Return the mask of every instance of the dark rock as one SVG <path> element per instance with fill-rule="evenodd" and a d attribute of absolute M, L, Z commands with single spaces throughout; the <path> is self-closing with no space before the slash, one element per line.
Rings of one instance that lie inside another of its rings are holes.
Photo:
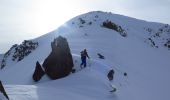
<path fill-rule="evenodd" d="M 92 22 L 89 22 L 88 25 L 92 25 Z"/>
<path fill-rule="evenodd" d="M 149 38 L 148 39 L 150 42 L 152 47 L 154 47 L 158 48 L 158 45 L 157 47 L 153 39 Z"/>
<path fill-rule="evenodd" d="M 105 57 L 99 53 L 97 53 L 98 57 L 101 59 L 105 59 Z"/>
<path fill-rule="evenodd" d="M 114 69 L 110 70 L 107 76 L 110 81 L 113 80 L 114 74 L 114 70 L 112 70 Z"/>
<path fill-rule="evenodd" d="M 72 69 L 72 73 L 75 73 L 76 71 L 76 69 Z"/>
<path fill-rule="evenodd" d="M 168 48 L 170 48 L 170 45 L 168 45 Z"/>
<path fill-rule="evenodd" d="M 127 74 L 128 73 L 124 72 L 124 76 L 127 76 Z"/>
<path fill-rule="evenodd" d="M 6 65 L 6 61 L 9 57 L 11 54 L 12 58 L 11 60 L 14 61 L 21 61 L 22 60 L 27 56 L 34 50 L 38 47 L 38 42 L 34 42 L 30 40 L 25 40 L 21 43 L 23 44 L 18 45 L 16 44 L 11 47 L 4 55 L 3 60 L 3 64 L 2 62 L 0 66 L 2 70 Z"/>
<path fill-rule="evenodd" d="M 121 36 L 126 37 L 127 35 L 126 31 L 123 29 L 122 28 L 122 27 L 112 22 L 112 21 L 107 20 L 105 21 L 104 21 L 102 26 L 105 28 L 111 29 L 116 31 L 116 32 L 120 33 Z"/>
<path fill-rule="evenodd" d="M 0 92 L 3 93 L 3 94 L 6 98 L 7 99 L 9 100 L 9 98 L 5 90 L 1 81 L 0 82 Z"/>
<path fill-rule="evenodd" d="M 42 68 L 38 61 L 36 63 L 36 67 L 34 72 L 33 77 L 32 77 L 35 82 L 38 82 L 42 77 L 45 73 Z"/>
<path fill-rule="evenodd" d="M 64 77 L 68 75 L 70 75 L 68 74 L 72 71 L 73 65 L 73 61 L 69 46 L 67 41 L 66 38 L 64 38 L 60 36 L 58 38 L 54 39 L 55 40 L 51 43 L 52 51 L 50 54 L 45 60 L 43 64 L 43 66 L 47 75 L 52 79 L 56 79 Z"/>
<path fill-rule="evenodd" d="M 114 89 L 109 92 L 116 92 L 118 90 L 116 88 L 112 88 Z"/>
<path fill-rule="evenodd" d="M 80 18 L 79 19 L 81 24 L 85 24 L 86 23 L 84 19 Z"/>

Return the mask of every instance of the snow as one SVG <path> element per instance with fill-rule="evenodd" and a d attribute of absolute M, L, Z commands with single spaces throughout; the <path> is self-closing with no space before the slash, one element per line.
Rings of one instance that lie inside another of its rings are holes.
<path fill-rule="evenodd" d="M 53 99 L 66 100 L 70 99 L 73 100 L 130 100 L 169 100 L 170 98 L 169 92 L 170 88 L 169 83 L 170 85 L 170 72 L 170 64 L 169 60 L 170 56 L 170 51 L 159 44 L 160 48 L 153 48 L 144 41 L 149 37 L 149 34 L 144 28 L 148 27 L 156 30 L 163 26 L 164 24 L 149 22 L 128 17 L 109 13 L 97 12 L 91 12 L 76 17 L 67 22 L 56 30 L 37 38 L 32 40 L 39 43 L 39 45 L 36 50 L 32 52 L 29 56 L 25 57 L 22 61 L 16 63 L 11 66 L 7 66 L 2 70 L 0 72 L 0 79 L 3 83 L 10 100 L 55 100 Z M 71 74 L 67 77 L 57 80 L 50 80 L 47 76 L 43 76 L 42 80 L 37 83 L 33 82 L 32 77 L 35 67 L 36 61 L 43 62 L 46 57 L 48 56 L 51 51 L 50 43 L 52 42 L 55 37 L 60 35 L 66 37 L 69 43 L 71 51 L 73 56 L 76 73 Z M 108 19 L 119 25 L 127 31 L 127 37 L 123 37 L 118 33 L 116 31 L 101 27 L 103 21 L 107 20 Z M 86 48 L 90 58 L 87 62 L 88 62 L 87 67 L 83 69 L 80 69 L 80 51 Z M 107 74 L 112 67 L 115 71 L 114 81 L 110 82 L 107 78 Z M 109 84 L 114 84 L 118 90 L 114 93 L 108 92 L 112 89 Z M 96 53 L 100 53 L 105 56 L 105 59 L 99 59 Z M 79 22 L 79 18 L 83 18 L 86 22 L 84 25 Z M 162 33 L 163 37 L 170 38 L 168 34 Z M 123 76 L 124 72 L 126 72 L 128 76 Z M 92 25 L 88 25 L 88 22 L 92 22 Z M 158 42 L 155 38 L 156 43 Z M 79 27 L 81 25 L 84 27 Z M 96 14 L 98 17 L 96 18 Z"/>

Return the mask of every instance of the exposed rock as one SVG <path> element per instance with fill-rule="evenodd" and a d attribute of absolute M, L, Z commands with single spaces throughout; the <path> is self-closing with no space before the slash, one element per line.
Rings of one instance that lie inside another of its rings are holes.
<path fill-rule="evenodd" d="M 45 73 L 42 68 L 38 61 L 36 62 L 36 66 L 33 76 L 33 80 L 36 82 L 38 82 L 42 77 Z"/>
<path fill-rule="evenodd" d="M 114 77 L 114 70 L 112 70 L 114 69 L 110 70 L 107 76 L 110 81 L 112 81 Z"/>
<path fill-rule="evenodd" d="M 105 28 L 111 29 L 116 31 L 116 32 L 120 33 L 121 36 L 126 37 L 127 35 L 126 31 L 124 29 L 123 30 L 121 26 L 117 25 L 111 21 L 107 20 L 105 21 L 104 21 L 102 26 Z"/>
<path fill-rule="evenodd" d="M 80 24 L 85 24 L 86 22 L 84 19 L 80 18 L 79 17 Z"/>
<path fill-rule="evenodd" d="M 54 39 L 55 40 L 51 43 L 52 51 L 50 54 L 45 60 L 43 64 L 43 66 L 47 75 L 52 79 L 56 79 L 64 77 L 68 75 L 69 75 L 69 74 L 72 70 L 73 66 L 73 62 L 72 57 L 68 43 L 66 39 L 67 38 L 64 38 L 60 36 L 58 38 Z"/>
<path fill-rule="evenodd" d="M 88 25 L 92 25 L 92 24 L 91 20 L 88 24 Z"/>
<path fill-rule="evenodd" d="M 150 38 L 147 39 L 150 41 L 152 47 L 154 47 L 158 48 L 158 46 L 156 46 L 155 42 Z"/>
<path fill-rule="evenodd" d="M 7 99 L 9 100 L 9 98 L 3 86 L 1 80 L 0 82 L 0 92 L 3 93 L 3 94 L 6 98 Z"/>
<path fill-rule="evenodd" d="M 7 58 L 11 55 L 11 52 L 19 45 L 16 44 L 14 45 L 4 54 L 1 64 L 1 69 L 2 69 L 6 66 L 6 62 Z"/>
<path fill-rule="evenodd" d="M 128 73 L 124 72 L 124 76 L 127 76 L 127 74 Z"/>
<path fill-rule="evenodd" d="M 30 40 L 24 40 L 24 42 L 22 42 L 22 44 L 16 47 L 15 50 L 13 57 L 12 61 L 13 60 L 14 62 L 17 58 L 17 61 L 21 61 L 24 57 L 29 55 L 32 51 L 33 50 L 37 48 L 38 44 L 38 42 L 28 41 Z"/>
<path fill-rule="evenodd" d="M 21 43 L 23 44 L 18 45 L 16 44 L 14 45 L 5 53 L 0 66 L 2 70 L 6 65 L 6 61 L 8 60 L 12 60 L 12 62 L 17 61 L 17 62 L 22 60 L 23 58 L 24 60 L 24 57 L 28 56 L 30 53 L 38 47 L 38 42 L 34 42 L 30 40 L 25 40 Z"/>
<path fill-rule="evenodd" d="M 76 69 L 72 69 L 72 73 L 75 73 L 76 71 Z"/>
<path fill-rule="evenodd" d="M 157 47 L 156 48 L 164 46 L 165 47 L 169 50 L 170 50 L 170 37 L 169 39 L 170 35 L 170 25 L 166 24 L 165 24 L 163 25 L 162 25 L 156 29 L 148 28 L 144 28 L 149 34 L 149 35 L 148 39 L 147 39 L 144 41 L 153 47 Z"/>
<path fill-rule="evenodd" d="M 167 42 L 163 45 L 168 48 L 169 48 L 170 51 L 170 38 L 168 39 L 167 38 Z"/>
<path fill-rule="evenodd" d="M 105 58 L 102 54 L 98 53 L 97 54 L 100 59 L 105 59 Z"/>

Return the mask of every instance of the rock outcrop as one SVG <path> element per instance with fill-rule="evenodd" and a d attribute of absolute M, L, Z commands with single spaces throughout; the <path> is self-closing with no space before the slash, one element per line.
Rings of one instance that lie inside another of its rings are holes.
<path fill-rule="evenodd" d="M 21 61 L 22 60 L 32 52 L 38 47 L 38 42 L 35 42 L 31 40 L 25 40 L 21 43 L 23 44 L 18 45 L 16 44 L 11 47 L 4 55 L 0 66 L 2 70 L 7 64 L 7 61 L 11 61 L 12 62 L 11 64 L 12 66 L 12 63 Z"/>
<path fill-rule="evenodd" d="M 107 20 L 105 21 L 104 21 L 102 26 L 105 28 L 111 29 L 116 31 L 116 32 L 120 33 L 121 36 L 126 37 L 127 35 L 126 31 L 120 26 L 112 22 L 112 21 Z"/>
<path fill-rule="evenodd" d="M 108 74 L 107 75 L 107 76 L 110 82 L 111 81 L 112 81 L 114 77 L 114 70 L 112 70 L 114 69 L 110 70 Z"/>
<path fill-rule="evenodd" d="M 51 44 L 52 51 L 48 57 L 46 58 L 43 64 L 44 70 L 45 68 L 45 73 L 52 79 L 56 79 L 64 77 L 68 75 L 69 75 L 69 74 L 72 70 L 73 66 L 73 62 L 72 57 L 68 43 L 66 39 L 67 38 L 64 38 L 60 36 L 58 38 L 54 39 L 54 40 Z"/>
<path fill-rule="evenodd" d="M 36 82 L 38 82 L 42 77 L 45 73 L 38 61 L 36 62 L 36 66 L 33 76 L 33 80 Z"/>

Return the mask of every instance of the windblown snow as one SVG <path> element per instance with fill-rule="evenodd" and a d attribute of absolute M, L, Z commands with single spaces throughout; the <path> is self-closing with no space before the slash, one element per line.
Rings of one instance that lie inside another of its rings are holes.
<path fill-rule="evenodd" d="M 53 31 L 30 41 L 38 42 L 38 47 L 20 61 L 13 63 L 12 58 L 13 52 L 11 52 L 9 58 L 4 62 L 8 63 L 0 72 L 0 79 L 4 85 L 6 91 L 10 99 L 11 100 L 83 100 L 170 100 L 169 89 L 170 91 L 170 72 L 170 60 L 169 62 L 170 54 L 170 26 L 166 24 L 145 21 L 127 17 L 125 16 L 102 12 L 96 11 L 98 12 L 90 12 L 76 17 L 67 22 L 63 25 L 57 29 Z M 59 35 L 66 37 L 70 47 L 74 62 L 74 67 L 77 71 L 64 78 L 56 80 L 51 80 L 46 76 L 43 77 L 40 82 L 35 83 L 32 79 L 32 77 L 35 67 L 36 61 L 43 62 L 46 57 L 48 56 L 51 51 L 50 43 Z M 80 53 L 85 47 L 90 57 L 87 61 L 87 67 L 83 69 L 80 69 Z M 110 69 L 115 69 L 115 74 L 114 79 L 111 83 L 107 78 L 107 74 Z M 106 20 L 110 21 L 116 25 L 112 30 L 106 27 L 103 27 L 103 22 L 108 21 Z M 118 90 L 113 93 L 108 92 L 113 89 L 111 88 L 110 84 L 114 84 Z M 97 53 L 102 54 L 106 59 L 99 59 Z M 125 36 L 121 34 L 123 28 Z M 127 73 L 127 76 L 124 76 L 124 73 Z M 113 29 L 116 27 L 118 29 Z"/>

